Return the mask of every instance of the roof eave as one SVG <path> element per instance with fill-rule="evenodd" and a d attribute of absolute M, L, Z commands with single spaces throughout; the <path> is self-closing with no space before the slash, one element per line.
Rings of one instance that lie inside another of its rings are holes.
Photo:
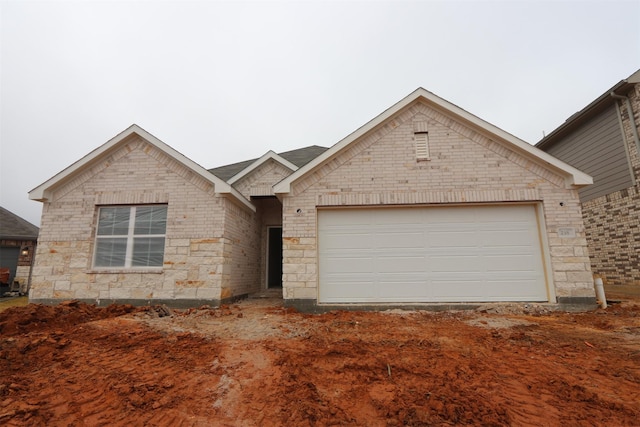
<path fill-rule="evenodd" d="M 271 150 L 270 150 L 258 159 L 229 179 L 227 182 L 232 185 L 269 160 L 273 160 L 293 171 L 297 171 L 298 167 Z"/>
<path fill-rule="evenodd" d="M 620 95 L 625 95 L 633 88 L 635 84 L 640 83 L 640 69 L 626 79 L 620 81 L 613 86 L 585 107 L 571 116 L 562 124 L 555 129 L 534 145 L 535 147 L 542 149 L 546 148 L 554 144 L 564 135 L 574 129 L 593 115 L 601 111 L 608 106 L 615 103 L 615 99 L 611 95 L 614 93 Z"/>
<path fill-rule="evenodd" d="M 489 123 L 484 122 L 482 129 L 500 138 L 508 143 L 523 155 L 535 162 L 558 172 L 561 176 L 564 175 L 567 186 L 571 186 L 580 187 L 593 184 L 593 178 L 587 174 L 559 159 L 532 145 Z"/>
<path fill-rule="evenodd" d="M 242 205 L 242 206 L 255 213 L 257 210 L 256 206 L 248 200 L 239 192 L 231 187 L 230 191 L 216 192 L 225 196 L 233 196 L 231 197 Z"/>
<path fill-rule="evenodd" d="M 255 206 L 229 184 L 208 171 L 204 168 L 160 140 L 134 123 L 123 131 L 85 156 L 51 178 L 28 193 L 30 199 L 42 202 L 48 201 L 51 197 L 51 193 L 50 189 L 55 185 L 72 176 L 80 170 L 84 166 L 96 160 L 101 156 L 113 149 L 126 138 L 134 134 L 139 136 L 155 146 L 169 156 L 181 163 L 206 180 L 213 184 L 216 193 L 227 194 L 231 194 L 236 198 L 244 205 L 255 212 Z"/>
<path fill-rule="evenodd" d="M 30 236 L 10 235 L 2 235 L 1 237 L 0 235 L 0 240 L 13 240 L 32 241 L 36 241 L 38 238 L 38 236 Z"/>
<path fill-rule="evenodd" d="M 420 97 L 420 96 L 429 92 L 422 88 L 418 88 L 407 96 L 390 107 L 382 113 L 344 138 L 314 159 L 299 169 L 291 175 L 273 186 L 274 194 L 285 194 L 290 192 L 291 184 L 308 172 L 324 162 L 355 140 L 365 134 L 391 117 L 407 105 Z"/>
<path fill-rule="evenodd" d="M 458 119 L 492 137 L 497 137 L 503 140 L 531 159 L 541 164 L 550 166 L 566 177 L 571 185 L 579 186 L 588 185 L 593 182 L 591 177 L 550 155 L 534 147 L 530 144 L 487 122 L 459 107 L 422 88 L 419 88 L 340 141 L 315 159 L 272 187 L 276 195 L 283 195 L 291 192 L 291 184 L 311 170 L 322 164 L 351 143 L 386 121 L 406 107 L 419 100 L 424 100 L 431 106 L 453 115 Z"/>

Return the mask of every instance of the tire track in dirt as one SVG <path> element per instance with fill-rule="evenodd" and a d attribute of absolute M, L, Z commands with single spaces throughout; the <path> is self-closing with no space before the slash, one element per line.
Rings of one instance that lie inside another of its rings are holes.
<path fill-rule="evenodd" d="M 114 328 L 113 321 L 109 322 L 109 334 L 128 336 L 129 340 L 114 342 L 110 339 L 103 339 L 103 347 L 108 350 L 95 353 L 95 363 L 85 369 L 84 375 L 88 378 L 98 375 L 103 386 L 95 390 L 96 396 L 87 393 L 85 401 L 78 401 L 78 412 L 93 425 L 114 425 L 113 408 L 117 409 L 123 425 L 127 425 L 133 413 L 137 414 L 137 421 L 142 425 L 170 426 L 175 425 L 196 425 L 202 415 L 207 419 L 214 413 L 206 410 L 210 405 L 193 402 L 196 412 L 184 412 L 187 402 L 192 401 L 193 390 L 202 390 L 216 386 L 220 376 L 211 367 L 209 362 L 215 358 L 219 346 L 214 342 L 187 334 L 183 334 L 167 338 L 147 330 L 147 328 L 135 321 L 127 319 L 118 319 L 118 326 Z M 180 406 L 181 411 L 171 411 L 173 416 L 160 418 L 152 422 L 154 411 L 162 411 Z M 95 399 L 100 393 L 104 393 L 104 404 L 97 407 Z M 176 372 L 180 372 L 180 381 L 175 380 Z M 140 416 L 141 409 L 145 415 Z M 87 417 L 89 411 L 94 413 Z"/>
<path fill-rule="evenodd" d="M 566 338 L 562 335 L 555 341 L 554 332 L 538 327 L 509 327 L 500 332 L 461 325 L 459 320 L 426 317 L 422 325 L 419 318 L 411 319 L 413 326 L 404 329 L 401 325 L 375 342 L 358 340 L 359 331 L 375 329 L 374 325 L 367 325 L 366 315 L 340 313 L 335 321 L 326 323 L 310 336 L 306 347 L 294 346 L 290 352 L 284 352 L 280 343 L 274 344 L 273 351 L 280 351 L 280 356 L 276 363 L 287 367 L 284 389 L 287 395 L 300 397 L 301 406 L 284 405 L 290 415 L 286 423 L 293 424 L 309 419 L 329 419 L 345 425 L 373 425 L 383 418 L 387 422 L 439 425 L 459 424 L 474 425 L 558 425 L 562 422 L 592 423 L 596 420 L 605 420 L 610 425 L 631 425 L 628 420 L 636 420 L 639 413 L 636 397 L 629 390 L 639 390 L 640 378 L 632 376 L 627 384 L 621 384 L 597 371 L 601 363 L 595 358 L 586 363 L 583 354 L 577 354 L 579 362 L 572 364 L 561 363 L 563 351 L 560 345 Z M 585 345 L 575 337 L 569 344 L 573 350 Z M 359 400 L 358 408 L 353 408 L 353 402 Z M 583 405 L 577 412 L 576 405 Z"/>
<path fill-rule="evenodd" d="M 515 423 L 519 425 L 536 425 L 532 420 L 557 420 L 561 423 L 593 424 L 595 419 L 607 420 L 606 425 L 629 425 L 626 417 L 637 417 L 640 413 L 640 403 L 640 371 L 637 361 L 627 357 L 628 340 L 614 326 L 594 334 L 595 320 L 599 314 L 565 314 L 558 317 L 534 316 L 519 316 L 511 320 L 525 323 L 518 326 L 494 330 L 491 337 L 504 345 L 494 348 L 496 359 L 510 361 L 507 371 L 511 373 L 501 397 L 510 396 L 508 402 Z M 619 375 L 612 375 L 606 359 L 600 349 L 604 350 L 617 361 L 615 369 L 626 371 L 627 377 L 622 383 Z M 574 411 L 577 401 L 586 406 L 582 411 Z M 580 321 L 580 325 L 574 325 L 575 319 L 583 316 L 590 317 Z M 625 324 L 620 324 L 620 330 L 626 330 Z M 636 349 L 640 341 L 636 337 L 635 344 Z M 596 346 L 584 340 L 591 340 Z"/>
<path fill-rule="evenodd" d="M 21 316 L 0 316 L 0 404 L 0 425 L 19 426 L 211 426 L 276 426 L 507 425 L 634 425 L 640 416 L 640 360 L 635 352 L 640 351 L 640 305 L 581 315 L 547 313 L 541 316 L 500 315 L 476 313 L 372 312 L 334 312 L 313 316 L 249 302 L 227 307 L 175 311 L 171 316 L 161 317 L 148 310 L 121 317 L 84 306 L 43 308 L 47 322 L 38 322 L 38 310 L 30 307 L 26 324 Z"/>
<path fill-rule="evenodd" d="M 55 352 L 48 355 L 38 352 L 38 345 L 32 343 L 56 341 L 55 335 L 32 334 L 26 339 L 31 339 L 31 345 L 23 352 L 17 351 L 14 357 L 37 356 L 38 382 L 23 386 L 30 389 L 29 400 L 38 403 L 32 408 L 22 406 L 12 413 L 10 408 L 16 406 L 18 402 L 3 400 L 0 406 L 17 420 L 28 421 L 30 425 L 51 425 L 49 420 L 56 420 L 56 425 L 124 426 L 135 425 L 156 425 L 160 426 L 197 425 L 212 416 L 211 405 L 196 403 L 197 412 L 184 411 L 194 391 L 215 387 L 219 377 L 208 365 L 207 361 L 215 357 L 219 347 L 215 342 L 185 334 L 168 338 L 148 329 L 135 320 L 125 319 L 110 319 L 108 328 L 104 330 L 99 321 L 77 327 L 82 333 L 71 333 L 81 339 L 73 339 L 63 347 L 70 359 L 59 358 Z M 154 421 L 154 410 L 182 408 L 168 417 L 160 417 Z M 180 383 L 173 380 L 177 371 L 182 375 Z M 73 360 L 73 354 L 83 355 L 82 359 Z M 49 382 L 51 378 L 56 378 L 55 389 Z M 18 421 L 15 425 L 25 425 Z M 140 410 L 145 411 L 141 417 Z M 134 413 L 136 419 L 132 424 Z"/>

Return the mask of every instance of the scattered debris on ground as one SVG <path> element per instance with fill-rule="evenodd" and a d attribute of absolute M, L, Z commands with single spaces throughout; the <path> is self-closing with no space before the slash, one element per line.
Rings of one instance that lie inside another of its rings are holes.
<path fill-rule="evenodd" d="M 250 300 L 229 306 L 176 310 L 161 306 L 141 308 L 120 305 L 101 308 L 72 301 L 55 306 L 32 305 L 8 309 L 0 314 L 0 424 L 8 426 L 60 426 L 65 425 L 118 426 L 294 426 L 343 425 L 348 426 L 453 425 L 637 425 L 640 415 L 640 302 L 628 301 L 582 314 L 509 308 L 437 313 L 417 311 L 363 312 L 336 311 L 320 315 L 305 315 L 283 307 L 275 300 Z"/>

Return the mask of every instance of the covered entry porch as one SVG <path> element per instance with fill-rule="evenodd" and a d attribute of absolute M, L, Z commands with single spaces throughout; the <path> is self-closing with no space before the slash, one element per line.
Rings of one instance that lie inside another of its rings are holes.
<path fill-rule="evenodd" d="M 277 297 L 282 298 L 282 203 L 274 196 L 252 196 L 251 200 L 255 205 L 257 209 L 256 214 L 256 219 L 260 233 L 260 290 L 259 294 L 264 294 L 270 297 Z"/>

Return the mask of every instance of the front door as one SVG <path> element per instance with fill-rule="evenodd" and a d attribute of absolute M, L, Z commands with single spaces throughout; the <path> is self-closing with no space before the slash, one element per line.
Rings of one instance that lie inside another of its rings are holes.
<path fill-rule="evenodd" d="M 282 288 L 282 227 L 268 227 L 267 269 L 267 288 Z"/>

